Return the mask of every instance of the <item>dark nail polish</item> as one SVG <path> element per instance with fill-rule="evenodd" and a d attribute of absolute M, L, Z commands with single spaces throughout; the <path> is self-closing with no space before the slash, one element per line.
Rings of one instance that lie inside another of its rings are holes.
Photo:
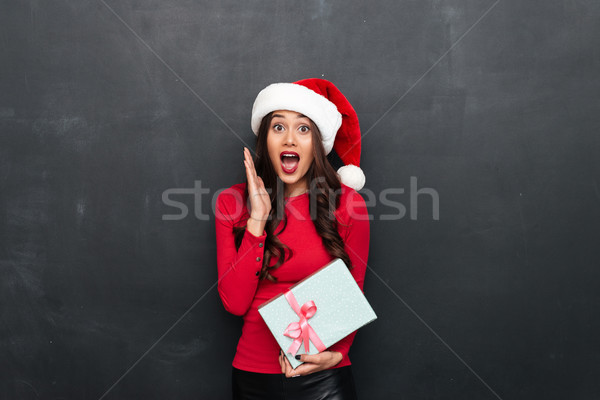
<path fill-rule="evenodd" d="M 298 360 L 302 359 L 301 358 L 301 355 L 297 355 L 294 357 Z"/>

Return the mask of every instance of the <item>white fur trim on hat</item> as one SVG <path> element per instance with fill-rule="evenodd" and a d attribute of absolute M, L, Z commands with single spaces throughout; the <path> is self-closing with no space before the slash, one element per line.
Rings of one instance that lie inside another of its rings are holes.
<path fill-rule="evenodd" d="M 348 164 L 339 168 L 337 172 L 340 178 L 341 182 L 350 187 L 358 191 L 363 188 L 366 181 L 366 179 L 362 169 L 352 164 Z"/>
<path fill-rule="evenodd" d="M 342 123 L 342 116 L 335 105 L 325 97 L 306 87 L 298 84 L 290 83 L 274 83 L 263 89 L 257 96 L 252 109 L 251 125 L 253 132 L 257 135 L 262 120 L 264 116 L 273 111 L 280 110 L 288 110 L 298 112 L 310 118 L 317 126 L 321 134 L 326 155 L 332 150 L 336 134 Z"/>

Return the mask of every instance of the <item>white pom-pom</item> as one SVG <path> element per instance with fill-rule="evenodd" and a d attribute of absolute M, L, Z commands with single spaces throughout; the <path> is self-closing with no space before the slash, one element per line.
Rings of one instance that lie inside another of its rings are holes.
<path fill-rule="evenodd" d="M 362 170 L 358 167 L 352 164 L 348 164 L 339 168 L 337 172 L 340 178 L 341 182 L 350 187 L 358 191 L 358 190 L 362 189 L 366 181 L 365 175 Z"/>

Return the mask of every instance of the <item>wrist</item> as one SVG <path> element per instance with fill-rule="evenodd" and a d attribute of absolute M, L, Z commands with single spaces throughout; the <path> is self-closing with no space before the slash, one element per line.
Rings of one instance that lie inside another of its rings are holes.
<path fill-rule="evenodd" d="M 335 351 L 331 351 L 332 354 L 334 358 L 335 362 L 334 366 L 340 363 L 343 359 L 343 355 L 341 352 Z"/>
<path fill-rule="evenodd" d="M 255 219 L 251 217 L 250 217 L 247 222 L 246 227 L 247 230 L 255 236 L 259 236 L 263 235 L 265 226 L 267 221 L 263 221 Z"/>
<path fill-rule="evenodd" d="M 267 215 L 263 217 L 255 217 L 251 215 L 250 215 L 249 219 L 251 219 L 255 221 L 262 222 L 266 222 L 268 220 L 269 216 L 270 215 Z"/>

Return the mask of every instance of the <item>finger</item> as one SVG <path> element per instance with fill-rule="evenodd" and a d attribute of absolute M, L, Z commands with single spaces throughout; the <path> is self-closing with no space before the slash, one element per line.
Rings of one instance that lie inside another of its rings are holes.
<path fill-rule="evenodd" d="M 260 187 L 259 188 L 258 176 L 251 156 L 249 150 L 245 148 L 245 161 L 247 173 L 247 177 L 249 186 L 249 190 L 253 190 L 249 193 L 255 193 L 259 191 Z"/>
<path fill-rule="evenodd" d="M 250 171 L 252 171 L 254 167 L 251 156 L 247 148 L 244 148 L 244 160 L 247 164 L 248 167 Z"/>
<path fill-rule="evenodd" d="M 249 165 L 251 170 L 254 171 L 255 169 L 254 164 L 250 151 L 246 148 L 244 148 L 244 156 Z"/>
<path fill-rule="evenodd" d="M 252 170 L 252 171 L 254 174 L 255 181 L 259 180 L 258 179 L 258 176 L 256 172 L 256 168 L 255 165 L 254 160 L 249 151 L 248 150 L 249 160 L 250 158 L 250 163 Z"/>
<path fill-rule="evenodd" d="M 284 354 L 283 358 L 284 368 L 284 372 L 287 378 L 291 377 L 295 375 L 297 375 L 291 365 L 287 357 Z"/>
<path fill-rule="evenodd" d="M 299 366 L 295 369 L 291 371 L 293 376 L 294 375 L 302 375 L 302 376 L 310 374 L 318 370 L 319 370 L 319 366 L 315 364 L 310 363 L 306 364 L 306 363 Z"/>
<path fill-rule="evenodd" d="M 320 353 L 312 355 L 308 354 L 301 354 L 300 359 L 303 363 L 294 369 L 294 374 L 307 375 L 324 369 L 324 364 L 327 360 L 323 357 L 326 357 L 325 353 Z"/>
<path fill-rule="evenodd" d="M 285 357 L 281 351 L 280 352 L 279 357 L 279 361 L 282 373 L 285 373 L 285 364 L 283 360 L 284 356 Z"/>
<path fill-rule="evenodd" d="M 246 169 L 246 174 L 248 185 L 249 194 L 254 192 L 255 185 L 254 182 L 254 178 L 247 160 L 244 160 L 244 164 Z"/>
<path fill-rule="evenodd" d="M 318 353 L 320 354 L 312 354 L 314 355 L 308 354 L 302 354 L 300 360 L 300 361 L 304 362 L 313 363 L 319 364 L 324 361 L 322 353 Z"/>
<path fill-rule="evenodd" d="M 259 188 L 261 192 L 265 193 L 266 191 L 266 190 L 263 179 L 259 176 L 257 176 L 257 182 L 258 188 Z"/>
<path fill-rule="evenodd" d="M 251 159 L 250 163 L 251 167 L 251 171 L 253 175 L 254 182 L 257 188 L 258 188 L 258 176 L 253 162 Z"/>
<path fill-rule="evenodd" d="M 310 373 L 312 369 L 308 366 L 303 365 L 305 364 L 299 366 L 294 369 L 287 358 L 285 358 L 286 366 L 286 377 L 290 378 L 303 375 L 306 373 Z"/>
<path fill-rule="evenodd" d="M 254 162 L 253 158 L 249 150 L 247 149 L 246 149 L 248 157 L 248 158 L 253 169 L 255 169 Z"/>
<path fill-rule="evenodd" d="M 295 376 L 299 375 L 291 366 L 289 363 L 286 366 L 286 371 L 285 373 L 286 377 L 291 378 Z"/>
<path fill-rule="evenodd" d="M 284 354 L 282 357 L 282 361 L 284 368 L 284 374 L 289 375 L 293 369 L 286 355 Z"/>
<path fill-rule="evenodd" d="M 256 174 L 254 173 L 250 164 L 246 159 L 244 163 L 246 167 L 246 175 L 248 183 L 248 190 L 250 194 L 256 193 L 257 189 Z"/>
<path fill-rule="evenodd" d="M 247 149 L 248 148 L 244 148 L 244 159 L 248 164 L 249 167 L 250 165 L 250 160 L 251 162 L 250 158 L 249 153 Z"/>

